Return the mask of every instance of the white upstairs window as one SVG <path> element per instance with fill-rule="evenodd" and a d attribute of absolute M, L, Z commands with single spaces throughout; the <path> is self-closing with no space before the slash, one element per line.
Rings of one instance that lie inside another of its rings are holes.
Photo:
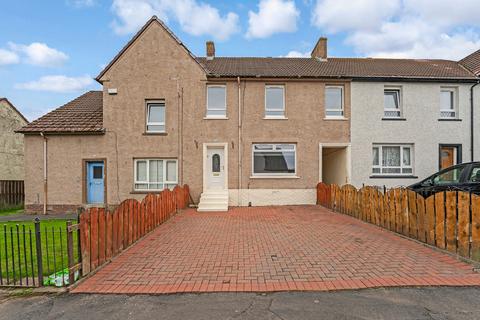
<path fill-rule="evenodd" d="M 267 85 L 265 88 L 265 118 L 285 118 L 285 89 L 283 85 Z"/>
<path fill-rule="evenodd" d="M 157 102 L 147 102 L 147 108 L 146 131 L 149 133 L 165 133 L 165 101 L 159 101 Z"/>
<path fill-rule="evenodd" d="M 207 85 L 207 107 L 206 118 L 226 118 L 226 85 Z"/>
<path fill-rule="evenodd" d="M 413 175 L 413 145 L 396 145 L 392 144 L 384 145 L 374 144 L 372 151 L 372 173 L 375 175 Z"/>
<path fill-rule="evenodd" d="M 384 92 L 384 117 L 387 118 L 401 118 L 402 114 L 401 112 L 401 108 L 400 89 L 385 89 Z"/>
<path fill-rule="evenodd" d="M 452 119 L 456 118 L 455 97 L 455 89 L 451 88 L 442 88 L 440 94 L 440 118 Z"/>
<path fill-rule="evenodd" d="M 344 118 L 344 103 L 343 86 L 327 86 L 325 90 L 325 114 L 326 118 Z"/>

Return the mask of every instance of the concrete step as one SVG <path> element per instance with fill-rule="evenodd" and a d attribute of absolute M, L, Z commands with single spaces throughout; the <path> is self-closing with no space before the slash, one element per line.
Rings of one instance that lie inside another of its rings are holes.
<path fill-rule="evenodd" d="M 200 200 L 197 211 L 228 211 L 228 191 L 222 190 L 209 190 L 201 194 Z"/>

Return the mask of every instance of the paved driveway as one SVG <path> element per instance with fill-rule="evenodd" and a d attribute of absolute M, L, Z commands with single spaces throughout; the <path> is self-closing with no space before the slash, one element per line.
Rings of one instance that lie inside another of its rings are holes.
<path fill-rule="evenodd" d="M 288 207 L 267 207 L 235 208 L 226 213 L 198 213 L 192 209 L 180 213 L 122 254 L 92 277 L 79 285 L 73 292 L 110 293 L 163 293 L 186 292 L 262 291 L 355 289 L 371 287 L 441 285 L 480 285 L 480 274 L 473 272 L 471 265 L 458 261 L 453 257 L 401 237 L 377 227 L 317 206 L 294 206 Z"/>

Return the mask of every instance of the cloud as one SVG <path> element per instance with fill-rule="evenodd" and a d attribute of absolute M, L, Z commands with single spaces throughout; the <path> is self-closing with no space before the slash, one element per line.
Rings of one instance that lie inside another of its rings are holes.
<path fill-rule="evenodd" d="M 51 76 L 42 76 L 39 80 L 33 81 L 17 84 L 15 86 L 16 89 L 22 89 L 36 91 L 40 91 L 59 92 L 61 93 L 78 91 L 83 90 L 89 86 L 93 83 L 93 79 L 87 75 L 79 77 L 70 77 L 62 75 L 53 75 Z"/>
<path fill-rule="evenodd" d="M 311 56 L 311 52 L 301 52 L 293 50 L 289 52 L 288 51 L 287 55 L 286 55 L 282 57 L 293 58 L 310 58 Z"/>
<path fill-rule="evenodd" d="M 217 40 L 226 40 L 232 35 L 239 32 L 239 18 L 237 14 L 230 12 L 223 16 L 220 14 L 219 10 L 209 4 L 193 0 L 113 0 L 112 9 L 117 18 L 113 21 L 112 26 L 115 32 L 122 35 L 131 33 L 138 30 L 152 15 L 156 15 L 165 22 L 171 19 L 177 21 L 183 31 L 195 36 L 207 35 L 211 36 Z"/>
<path fill-rule="evenodd" d="M 17 54 L 14 52 L 0 48 L 0 65 L 4 65 L 13 64 L 19 63 L 20 60 Z"/>
<path fill-rule="evenodd" d="M 34 42 L 29 45 L 18 44 L 11 42 L 8 44 L 11 50 L 21 54 L 23 57 L 26 63 L 38 66 L 49 67 L 61 66 L 69 57 L 64 53 L 56 49 L 48 47 L 45 43 Z"/>
<path fill-rule="evenodd" d="M 394 0 L 390 1 L 370 0 L 361 0 L 352 2 L 347 0 L 318 0 L 312 18 L 312 24 L 332 34 L 340 32 L 346 32 L 345 42 L 353 47 L 356 52 L 361 55 L 375 57 L 402 58 L 428 58 L 459 59 L 480 48 L 480 37 L 478 31 L 480 24 L 478 17 L 478 0 L 458 0 L 453 7 L 451 1 L 441 0 Z"/>
<path fill-rule="evenodd" d="M 276 33 L 284 33 L 295 32 L 297 29 L 297 20 L 300 16 L 300 12 L 296 7 L 295 2 L 291 0 L 261 0 L 258 6 L 259 10 L 258 13 L 249 10 L 249 27 L 246 34 L 247 38 L 266 38 Z"/>

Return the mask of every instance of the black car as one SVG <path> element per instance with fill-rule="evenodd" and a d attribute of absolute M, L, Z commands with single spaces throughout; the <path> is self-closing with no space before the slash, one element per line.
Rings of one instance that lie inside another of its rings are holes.
<path fill-rule="evenodd" d="M 425 198 L 438 192 L 447 191 L 465 191 L 480 195 L 480 162 L 471 162 L 457 165 L 444 169 L 436 173 L 422 181 L 409 186 L 408 188 L 420 194 Z"/>

